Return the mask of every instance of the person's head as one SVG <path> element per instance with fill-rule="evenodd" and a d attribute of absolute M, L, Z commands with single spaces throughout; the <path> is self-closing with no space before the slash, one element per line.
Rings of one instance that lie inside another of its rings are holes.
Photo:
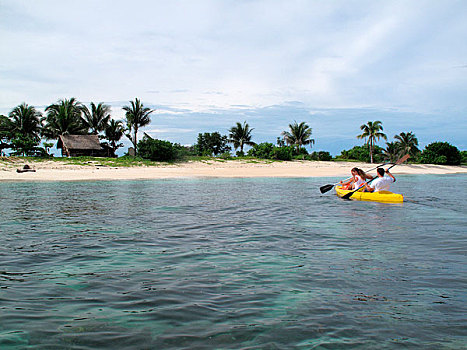
<path fill-rule="evenodd" d="M 355 167 L 351 169 L 351 172 L 353 176 L 357 175 L 358 173 L 358 171 L 359 169 Z"/>
<path fill-rule="evenodd" d="M 383 177 L 385 173 L 385 170 L 382 168 L 377 168 L 377 172 L 379 176 Z"/>
<path fill-rule="evenodd" d="M 357 169 L 357 174 L 363 179 L 367 178 L 366 177 L 366 174 L 365 173 L 362 169 L 358 168 Z"/>

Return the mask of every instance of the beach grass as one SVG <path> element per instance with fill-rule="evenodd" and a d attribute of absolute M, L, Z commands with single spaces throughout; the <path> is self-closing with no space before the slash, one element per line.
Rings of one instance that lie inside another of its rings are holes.
<path fill-rule="evenodd" d="M 54 163 L 54 162 L 66 165 L 74 165 L 86 167 L 86 166 L 93 167 L 97 166 L 108 167 L 148 167 L 183 164 L 189 162 L 199 162 L 207 164 L 218 163 L 225 163 L 229 161 L 234 161 L 243 162 L 251 164 L 263 164 L 280 163 L 284 162 L 280 160 L 264 159 L 260 159 L 248 156 L 242 157 L 232 157 L 226 158 L 220 157 L 198 156 L 190 156 L 177 160 L 165 162 L 155 161 L 144 159 L 140 157 L 124 156 L 116 158 L 108 157 L 93 157 L 89 156 L 73 157 L 38 157 L 16 156 L 4 157 L 0 158 L 0 165 L 8 167 L 21 165 L 25 163 L 32 164 Z"/>

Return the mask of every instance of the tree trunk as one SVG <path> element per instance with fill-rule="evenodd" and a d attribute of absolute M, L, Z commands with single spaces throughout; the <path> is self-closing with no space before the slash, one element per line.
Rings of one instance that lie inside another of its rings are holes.
<path fill-rule="evenodd" d="M 134 136 L 133 143 L 135 151 L 135 154 L 137 154 L 137 128 L 134 128 Z"/>

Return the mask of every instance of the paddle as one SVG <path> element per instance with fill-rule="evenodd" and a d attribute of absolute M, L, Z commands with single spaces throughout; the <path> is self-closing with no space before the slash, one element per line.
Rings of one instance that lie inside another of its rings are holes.
<path fill-rule="evenodd" d="M 388 170 L 395 166 L 400 164 L 406 161 L 406 160 L 411 156 L 407 154 L 401 158 L 394 164 L 387 169 Z M 355 190 L 352 191 L 341 197 L 343 199 L 349 199 L 354 193 L 358 191 L 362 188 L 366 186 L 364 185 L 361 186 Z M 375 176 L 374 178 L 367 182 L 367 184 L 371 183 L 374 180 L 378 178 L 378 176 Z"/>
<path fill-rule="evenodd" d="M 333 184 L 328 184 L 320 187 L 320 190 L 322 194 L 323 194 L 331 190 L 334 186 L 339 184 L 340 183 L 337 183 Z M 388 164 L 394 164 L 392 163 L 384 163 L 376 167 L 366 171 L 366 173 Z M 342 181 L 346 181 L 352 178 L 350 177 L 344 180 Z"/>

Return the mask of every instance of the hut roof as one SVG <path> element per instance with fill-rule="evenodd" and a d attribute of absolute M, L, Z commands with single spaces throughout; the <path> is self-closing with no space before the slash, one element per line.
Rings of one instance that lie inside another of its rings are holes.
<path fill-rule="evenodd" d="M 63 144 L 67 149 L 92 150 L 102 150 L 99 140 L 98 135 L 60 135 L 57 144 L 57 148 L 63 148 Z"/>

